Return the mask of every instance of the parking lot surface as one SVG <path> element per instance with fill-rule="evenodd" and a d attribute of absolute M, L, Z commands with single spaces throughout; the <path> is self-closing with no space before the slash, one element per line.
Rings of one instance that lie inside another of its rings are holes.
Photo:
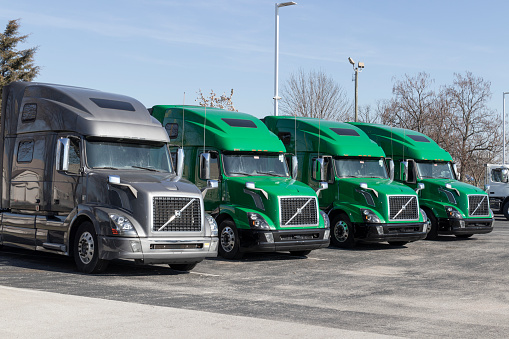
<path fill-rule="evenodd" d="M 162 265 L 150 266 L 137 266 L 129 262 L 113 262 L 103 275 L 87 275 L 76 272 L 71 258 L 3 247 L 0 251 L 0 301 L 2 312 L 0 319 L 0 337 L 36 337 L 38 332 L 54 331 L 50 337 L 61 337 L 74 332 L 80 337 L 101 333 L 106 337 L 136 336 L 133 328 L 145 329 L 141 337 L 173 333 L 182 336 L 237 337 L 244 333 L 244 337 L 369 337 L 384 336 L 417 337 L 506 338 L 509 332 L 509 222 L 497 215 L 495 230 L 489 234 L 475 236 L 469 239 L 458 239 L 452 236 L 442 236 L 436 241 L 420 241 L 400 247 L 383 244 L 362 244 L 351 250 L 328 248 L 314 251 L 307 257 L 296 257 L 286 253 L 264 254 L 251 254 L 238 261 L 212 259 L 202 262 L 190 273 L 179 272 Z M 66 319 L 77 319 L 64 329 L 61 324 Z M 15 332 L 22 325 L 27 332 Z M 46 319 L 55 319 L 53 324 Z"/>

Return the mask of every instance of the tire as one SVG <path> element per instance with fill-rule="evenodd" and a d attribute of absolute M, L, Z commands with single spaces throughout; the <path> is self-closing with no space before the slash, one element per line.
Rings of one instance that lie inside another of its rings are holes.
<path fill-rule="evenodd" d="M 232 220 L 226 219 L 221 222 L 219 226 L 219 245 L 218 252 L 220 256 L 226 259 L 239 259 L 242 257 L 242 253 L 240 253 L 240 242 L 237 229 L 235 224 Z"/>
<path fill-rule="evenodd" d="M 290 251 L 290 254 L 294 256 L 308 256 L 306 255 L 310 254 L 311 250 L 302 250 L 298 251 Z"/>
<path fill-rule="evenodd" d="M 457 234 L 456 237 L 459 238 L 465 239 L 467 238 L 471 238 L 469 237 L 473 236 L 473 234 Z"/>
<path fill-rule="evenodd" d="M 502 208 L 502 212 L 507 220 L 509 220 L 509 201 L 505 202 Z"/>
<path fill-rule="evenodd" d="M 342 213 L 336 216 L 335 216 L 331 224 L 331 244 L 336 247 L 345 248 L 353 248 L 355 245 L 354 235 L 354 231 L 353 226 L 346 214 Z"/>
<path fill-rule="evenodd" d="M 190 271 L 195 268 L 198 263 L 193 263 L 189 264 L 169 264 L 170 268 L 171 268 L 178 271 Z"/>
<path fill-rule="evenodd" d="M 393 246 L 403 246 L 407 244 L 409 242 L 405 241 L 388 241 L 389 244 Z"/>
<path fill-rule="evenodd" d="M 109 262 L 106 260 L 99 259 L 98 241 L 95 230 L 91 222 L 84 222 L 79 226 L 74 239 L 74 245 L 73 250 L 74 258 L 78 271 L 85 273 L 99 273 L 104 271 L 107 267 Z"/>
<path fill-rule="evenodd" d="M 438 237 L 438 221 L 434 214 L 429 210 L 427 210 L 425 211 L 430 222 L 431 229 L 430 230 L 427 235 L 425 239 L 428 240 L 436 240 Z"/>

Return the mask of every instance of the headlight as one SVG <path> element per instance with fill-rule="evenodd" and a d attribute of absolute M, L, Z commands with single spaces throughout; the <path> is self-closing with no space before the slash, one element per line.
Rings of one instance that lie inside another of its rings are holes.
<path fill-rule="evenodd" d="M 451 206 L 446 206 L 445 208 L 448 218 L 457 219 L 462 219 L 462 216 L 460 212 L 455 208 Z"/>
<path fill-rule="evenodd" d="M 252 229 L 260 229 L 269 230 L 270 228 L 268 224 L 264 218 L 259 214 L 257 213 L 253 213 L 249 212 L 247 215 L 248 219 L 248 223 Z"/>
<path fill-rule="evenodd" d="M 324 220 L 324 228 L 328 229 L 329 227 L 330 229 L 330 221 L 328 216 L 324 211 L 320 210 L 320 213 Z"/>
<path fill-rule="evenodd" d="M 214 218 L 210 215 L 209 214 L 205 214 L 205 218 L 207 221 L 210 227 L 211 231 L 211 236 L 218 236 L 218 227 L 217 223 Z"/>
<path fill-rule="evenodd" d="M 110 214 L 109 216 L 112 222 L 110 223 L 111 225 L 111 231 L 113 235 L 118 235 L 125 236 L 129 235 L 132 236 L 132 235 L 136 236 L 137 234 L 136 230 L 131 222 L 128 218 L 121 215 L 115 214 Z"/>
<path fill-rule="evenodd" d="M 364 222 L 369 223 L 381 223 L 381 221 L 379 217 L 372 211 L 368 209 L 361 209 L 361 211 Z"/>
<path fill-rule="evenodd" d="M 423 216 L 423 220 L 425 223 L 429 220 L 428 219 L 427 215 L 423 209 L 420 209 L 421 215 Z"/>

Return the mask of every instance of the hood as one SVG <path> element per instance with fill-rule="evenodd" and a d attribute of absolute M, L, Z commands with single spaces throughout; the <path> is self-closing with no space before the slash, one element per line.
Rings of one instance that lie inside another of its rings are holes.
<path fill-rule="evenodd" d="M 176 181 L 176 174 L 166 173 L 152 172 L 141 170 L 134 171 L 132 170 L 125 171 L 121 170 L 115 171 L 95 171 L 87 174 L 86 187 L 86 199 L 88 203 L 101 203 L 114 206 L 125 209 L 133 213 L 145 213 L 149 205 L 149 199 L 153 196 L 171 194 L 177 196 L 186 196 L 201 197 L 201 192 L 196 186 L 185 180 Z M 120 177 L 120 184 L 110 184 L 108 181 L 109 176 L 116 176 Z"/>

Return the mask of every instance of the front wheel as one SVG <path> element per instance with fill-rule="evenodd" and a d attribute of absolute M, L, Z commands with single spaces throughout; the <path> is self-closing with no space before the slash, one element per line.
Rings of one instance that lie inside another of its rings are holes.
<path fill-rule="evenodd" d="M 505 202 L 502 208 L 502 211 L 506 219 L 509 220 L 509 201 L 506 202 L 506 204 Z"/>
<path fill-rule="evenodd" d="M 333 220 L 331 224 L 331 241 L 332 245 L 337 247 L 344 248 L 353 248 L 355 244 L 354 235 L 354 231 L 353 226 L 346 214 L 343 213 L 336 216 Z"/>
<path fill-rule="evenodd" d="M 95 230 L 91 222 L 84 222 L 79 226 L 74 239 L 74 246 L 73 250 L 74 258 L 78 270 L 84 273 L 99 273 L 104 271 L 108 265 L 108 260 L 99 259 L 98 241 Z"/>
<path fill-rule="evenodd" d="M 429 220 L 430 229 L 425 239 L 428 240 L 436 240 L 438 237 L 438 221 L 432 211 L 430 211 L 426 210 L 426 213 Z"/>
<path fill-rule="evenodd" d="M 235 223 L 231 220 L 228 219 L 221 222 L 219 226 L 219 242 L 220 242 L 218 250 L 220 256 L 227 259 L 239 259 L 242 257 L 242 253 L 240 253 L 240 241 Z"/>
<path fill-rule="evenodd" d="M 170 268 L 180 271 L 190 271 L 195 268 L 198 263 L 192 263 L 190 264 L 169 264 Z"/>

